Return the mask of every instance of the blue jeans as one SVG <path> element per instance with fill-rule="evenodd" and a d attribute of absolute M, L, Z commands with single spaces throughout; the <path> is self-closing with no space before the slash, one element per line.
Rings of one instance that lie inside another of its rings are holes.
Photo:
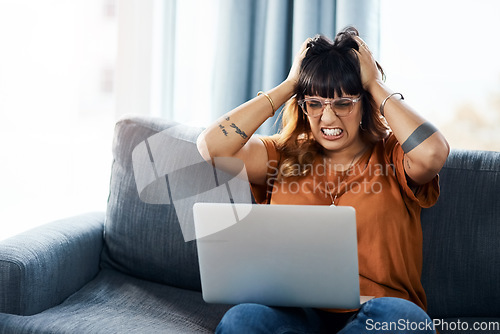
<path fill-rule="evenodd" d="M 366 333 L 435 333 L 432 321 L 428 315 L 419 307 L 413 303 L 403 299 L 388 297 L 384 297 L 371 300 L 362 305 L 359 311 L 348 313 L 331 313 L 316 309 L 296 308 L 270 307 L 258 304 L 240 304 L 230 309 L 224 316 L 216 329 L 216 333 L 273 333 L 277 334 L 292 333 L 340 333 L 344 334 L 351 333 L 355 334 Z"/>

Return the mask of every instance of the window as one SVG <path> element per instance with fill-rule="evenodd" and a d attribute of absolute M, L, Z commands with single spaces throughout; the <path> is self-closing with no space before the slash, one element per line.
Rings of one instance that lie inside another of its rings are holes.
<path fill-rule="evenodd" d="M 500 61 L 500 46 L 495 37 L 500 28 L 498 17 L 500 10 L 500 2 L 484 0 L 470 1 L 432 1 L 428 0 L 414 1 L 381 0 L 381 39 L 379 59 L 387 75 L 387 83 L 391 89 L 403 93 L 407 102 L 425 117 L 438 126 L 443 132 L 453 148 L 493 150 L 500 151 Z"/>
<path fill-rule="evenodd" d="M 111 146 L 114 123 L 114 74 L 116 43 L 116 5 L 114 0 L 64 0 L 42 1 L 29 0 L 9 1 L 0 0 L 0 39 L 2 50 L 0 55 L 0 149 L 3 158 L 0 167 L 1 188 L 0 193 L 0 240 L 46 222 L 90 211 L 105 211 L 111 165 Z"/>

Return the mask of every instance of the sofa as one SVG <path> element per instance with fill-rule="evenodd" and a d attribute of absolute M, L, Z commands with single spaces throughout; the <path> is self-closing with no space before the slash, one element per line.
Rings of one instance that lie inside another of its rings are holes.
<path fill-rule="evenodd" d="M 50 223 L 0 242 L 0 333 L 212 333 L 229 305 L 206 304 L 202 299 L 196 245 L 190 230 L 190 213 L 179 202 L 191 203 L 198 200 L 219 202 L 229 200 L 213 189 L 220 188 L 232 181 L 218 179 L 219 184 L 214 184 L 213 166 L 200 162 L 199 157 L 188 158 L 196 149 L 196 138 L 202 129 L 154 118 L 130 116 L 117 122 L 115 130 L 109 194 L 106 212 L 88 213 Z M 437 205 L 423 211 L 424 257 L 422 281 L 428 297 L 428 314 L 441 322 L 440 333 L 500 333 L 494 324 L 500 320 L 500 152 L 453 150 L 440 174 L 441 195 Z M 248 201 L 248 187 L 231 190 L 232 201 Z M 153 161 L 159 151 L 169 171 L 160 171 Z M 155 143 L 154 139 L 166 131 L 171 131 Z M 478 323 L 484 331 L 473 331 Z M 165 145 L 169 137 L 174 145 Z M 485 324 L 491 327 L 486 332 Z"/>

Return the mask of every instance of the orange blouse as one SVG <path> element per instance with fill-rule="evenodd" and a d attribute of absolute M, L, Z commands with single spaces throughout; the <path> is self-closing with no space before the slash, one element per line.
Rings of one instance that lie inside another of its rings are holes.
<path fill-rule="evenodd" d="M 356 212 L 360 286 L 361 295 L 380 297 L 396 297 L 410 300 L 425 310 L 427 306 L 425 293 L 420 280 L 422 268 L 422 232 L 420 218 L 421 208 L 426 208 L 435 204 L 439 195 L 438 175 L 429 183 L 412 190 L 408 184 L 403 166 L 403 150 L 392 133 L 388 138 L 375 144 L 372 149 L 367 150 L 349 170 L 344 173 L 335 171 L 323 162 L 323 158 L 319 157 L 313 165 L 312 172 L 305 176 L 289 177 L 280 182 L 275 179 L 281 157 L 275 146 L 275 137 L 261 137 L 268 153 L 268 176 L 266 186 L 252 185 L 252 191 L 257 203 L 312 205 L 330 205 L 333 197 L 337 194 L 336 205 L 355 207 Z"/>

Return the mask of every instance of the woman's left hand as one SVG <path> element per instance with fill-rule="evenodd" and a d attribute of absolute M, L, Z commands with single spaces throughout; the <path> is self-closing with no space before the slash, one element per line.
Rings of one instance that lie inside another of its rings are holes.
<path fill-rule="evenodd" d="M 368 91 L 370 91 L 370 87 L 374 84 L 378 82 L 382 81 L 382 75 L 377 66 L 377 64 L 371 52 L 365 42 L 357 35 L 355 38 L 359 46 L 359 51 L 353 50 L 357 55 L 359 59 L 360 65 L 361 77 L 363 88 Z"/>

